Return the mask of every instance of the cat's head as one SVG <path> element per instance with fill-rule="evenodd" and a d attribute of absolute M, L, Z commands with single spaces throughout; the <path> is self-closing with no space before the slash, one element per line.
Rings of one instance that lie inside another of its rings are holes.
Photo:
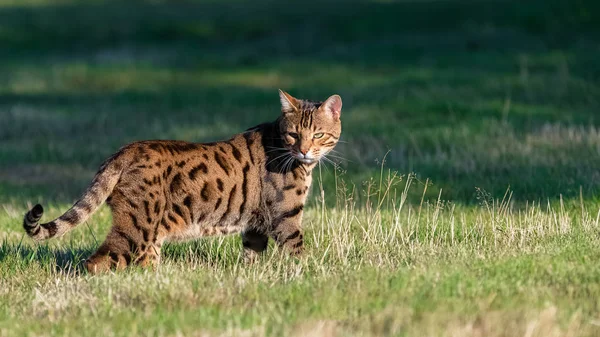
<path fill-rule="evenodd" d="M 333 95 L 323 102 L 314 102 L 295 98 L 283 91 L 279 89 L 282 115 L 279 119 L 279 130 L 283 141 L 283 145 L 295 159 L 305 164 L 311 164 L 317 162 L 330 151 L 334 148 L 337 143 L 341 133 L 341 123 L 340 118 L 342 105 L 342 101 L 340 95 Z"/>

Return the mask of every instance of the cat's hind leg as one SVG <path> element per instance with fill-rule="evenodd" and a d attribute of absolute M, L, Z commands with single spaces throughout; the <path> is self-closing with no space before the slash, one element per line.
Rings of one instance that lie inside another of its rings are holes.
<path fill-rule="evenodd" d="M 129 207 L 113 207 L 113 225 L 105 240 L 98 249 L 85 263 L 86 269 L 93 274 L 104 272 L 114 269 L 121 270 L 133 263 L 145 267 L 149 266 L 156 268 L 160 261 L 160 246 L 162 242 L 156 229 L 156 224 L 148 222 L 144 214 Z"/>
<path fill-rule="evenodd" d="M 132 261 L 133 257 L 137 252 L 137 247 L 142 244 L 137 240 L 136 236 L 122 229 L 113 226 L 106 239 L 101 245 L 96 252 L 89 257 L 85 262 L 85 266 L 89 273 L 94 274 L 102 273 L 114 269 L 121 270 L 128 266 Z"/>

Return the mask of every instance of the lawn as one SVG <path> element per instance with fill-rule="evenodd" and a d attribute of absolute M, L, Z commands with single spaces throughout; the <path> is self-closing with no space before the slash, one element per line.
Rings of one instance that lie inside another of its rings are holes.
<path fill-rule="evenodd" d="M 152 1 L 0 0 L 0 336 L 165 336 L 376 336 L 600 336 L 600 16 L 599 1 L 530 0 L 346 1 Z M 128 142 L 146 139 L 176 139 L 201 142 L 223 139 L 257 124 L 275 119 L 279 112 L 278 87 L 298 97 L 321 100 L 336 92 L 343 98 L 343 130 L 336 167 L 326 163 L 318 167 L 304 222 L 307 249 L 303 258 L 289 258 L 272 246 L 256 265 L 240 262 L 241 240 L 234 236 L 167 245 L 159 271 L 135 269 L 94 277 L 83 272 L 81 263 L 98 245 L 110 227 L 110 211 L 104 206 L 86 223 L 61 238 L 37 245 L 24 235 L 21 218 L 32 204 L 43 203 L 47 220 L 64 212 L 85 188 L 104 159 Z"/>

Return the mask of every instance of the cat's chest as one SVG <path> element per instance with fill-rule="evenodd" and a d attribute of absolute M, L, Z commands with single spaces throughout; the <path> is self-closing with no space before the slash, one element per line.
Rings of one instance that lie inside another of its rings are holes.
<path fill-rule="evenodd" d="M 304 203 L 312 182 L 312 177 L 309 171 L 297 170 L 299 171 L 293 171 L 283 174 L 268 174 L 265 178 L 263 197 L 267 203 L 267 206 L 284 202 L 295 201 L 300 203 Z"/>

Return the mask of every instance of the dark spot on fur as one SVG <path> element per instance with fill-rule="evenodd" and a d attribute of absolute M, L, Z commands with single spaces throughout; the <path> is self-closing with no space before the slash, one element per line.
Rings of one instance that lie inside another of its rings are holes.
<path fill-rule="evenodd" d="M 227 208 L 225 212 L 222 216 L 219 222 L 221 222 L 228 216 L 231 211 L 231 204 L 234 196 L 236 192 L 237 186 L 238 185 L 234 185 L 230 192 L 227 204 Z"/>
<path fill-rule="evenodd" d="M 180 152 L 185 152 L 192 151 L 197 149 L 197 145 L 192 143 L 180 142 L 175 143 L 169 144 L 172 150 L 179 153 Z"/>
<path fill-rule="evenodd" d="M 173 178 L 172 180 L 169 188 L 171 193 L 173 193 L 180 190 L 182 188 L 183 184 L 181 173 L 177 173 Z"/>
<path fill-rule="evenodd" d="M 72 225 L 78 224 L 80 220 L 80 217 L 79 213 L 75 210 L 74 209 L 67 211 L 65 214 L 60 217 L 60 219 L 65 221 Z"/>
<path fill-rule="evenodd" d="M 168 219 L 173 223 L 177 223 L 177 219 L 173 216 L 174 215 L 169 213 L 168 215 Z"/>
<path fill-rule="evenodd" d="M 179 216 L 183 219 L 184 217 L 183 218 L 183 213 L 181 209 L 177 204 L 173 204 L 173 211 Z"/>
<path fill-rule="evenodd" d="M 239 212 L 240 216 L 242 216 L 245 209 L 245 207 L 247 196 L 247 174 L 250 168 L 249 167 L 248 163 L 247 162 L 243 169 L 243 173 L 242 194 L 242 202 L 240 206 Z"/>
<path fill-rule="evenodd" d="M 296 231 L 292 233 L 292 234 L 285 238 L 283 242 L 285 243 L 286 242 L 294 239 L 300 236 L 300 232 L 301 231 L 297 230 Z"/>
<path fill-rule="evenodd" d="M 287 211 L 283 213 L 273 221 L 273 227 L 276 227 L 280 225 L 285 219 L 293 217 L 299 214 L 303 209 L 303 205 L 299 205 L 297 206 L 291 210 Z"/>
<path fill-rule="evenodd" d="M 201 196 L 203 201 L 206 202 L 208 201 L 210 197 L 209 184 L 206 182 L 204 182 L 204 184 L 201 190 Z"/>
<path fill-rule="evenodd" d="M 239 150 L 232 144 L 230 144 L 232 148 L 232 153 L 235 159 L 239 162 L 241 162 L 241 154 Z"/>
<path fill-rule="evenodd" d="M 149 148 L 157 152 L 162 153 L 162 147 L 161 145 L 157 143 L 154 143 L 149 145 Z"/>
<path fill-rule="evenodd" d="M 183 201 L 184 206 L 187 208 L 190 215 L 190 218 L 193 222 L 194 218 L 192 207 L 192 199 L 190 195 L 189 195 L 185 197 Z"/>
<path fill-rule="evenodd" d="M 48 232 L 48 236 L 50 237 L 54 237 L 56 234 L 58 230 L 58 228 L 56 222 L 52 221 L 53 222 L 48 222 L 50 223 L 40 225 L 40 226 L 45 228 Z"/>
<path fill-rule="evenodd" d="M 144 208 L 146 215 L 148 219 L 148 223 L 150 223 L 150 215 L 149 202 L 148 200 L 144 200 Z"/>
<path fill-rule="evenodd" d="M 186 196 L 183 202 L 186 207 L 189 208 L 191 207 L 191 198 L 188 194 L 188 196 Z"/>
<path fill-rule="evenodd" d="M 201 163 L 193 168 L 192 169 L 188 174 L 188 175 L 191 180 L 193 180 L 195 179 L 198 172 L 201 171 L 202 171 L 202 173 L 206 174 L 208 173 L 208 169 L 206 165 L 203 163 Z"/>
<path fill-rule="evenodd" d="M 161 220 L 161 225 L 168 231 L 170 231 L 171 227 L 170 226 L 164 218 L 162 219 Z"/>
<path fill-rule="evenodd" d="M 228 176 L 229 174 L 230 167 L 229 165 L 225 158 L 222 157 L 219 153 L 215 152 L 214 155 L 215 159 L 217 163 L 223 170 Z"/>
<path fill-rule="evenodd" d="M 81 201 L 76 204 L 78 204 L 78 208 L 81 208 L 86 214 L 91 212 L 92 208 L 92 205 L 88 202 L 84 200 L 81 200 Z"/>

